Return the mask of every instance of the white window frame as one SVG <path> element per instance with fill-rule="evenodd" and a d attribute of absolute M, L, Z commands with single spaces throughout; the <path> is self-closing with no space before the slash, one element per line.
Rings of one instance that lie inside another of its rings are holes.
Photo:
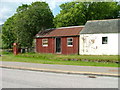
<path fill-rule="evenodd" d="M 69 47 L 73 47 L 73 38 L 67 38 L 67 46 Z M 68 45 L 69 42 L 72 42 L 72 45 Z M 72 39 L 72 41 L 69 41 L 69 39 Z"/>
<path fill-rule="evenodd" d="M 48 43 L 48 39 L 43 39 L 42 40 L 42 46 L 44 47 L 48 47 Z M 45 43 L 45 40 L 47 41 Z M 47 42 L 46 46 L 45 44 Z"/>

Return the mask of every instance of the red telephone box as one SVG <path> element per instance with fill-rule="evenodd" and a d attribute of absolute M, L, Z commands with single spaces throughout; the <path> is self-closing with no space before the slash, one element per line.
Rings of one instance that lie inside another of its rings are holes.
<path fill-rule="evenodd" d="M 17 43 L 13 43 L 13 51 L 14 55 L 17 55 L 18 53 L 18 44 Z"/>

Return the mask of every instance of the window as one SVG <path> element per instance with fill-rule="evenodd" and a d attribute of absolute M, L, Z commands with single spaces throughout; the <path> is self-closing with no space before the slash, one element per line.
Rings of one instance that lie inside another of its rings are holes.
<path fill-rule="evenodd" d="M 108 42 L 108 37 L 102 37 L 102 44 L 107 44 Z"/>
<path fill-rule="evenodd" d="M 48 39 L 42 39 L 42 46 L 48 46 Z"/>
<path fill-rule="evenodd" d="M 67 38 L 67 46 L 73 46 L 73 38 Z"/>

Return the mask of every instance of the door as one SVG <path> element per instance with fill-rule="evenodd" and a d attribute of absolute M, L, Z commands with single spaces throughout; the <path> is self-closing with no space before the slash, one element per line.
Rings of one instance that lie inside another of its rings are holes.
<path fill-rule="evenodd" d="M 61 53 L 61 38 L 56 38 L 56 53 Z"/>

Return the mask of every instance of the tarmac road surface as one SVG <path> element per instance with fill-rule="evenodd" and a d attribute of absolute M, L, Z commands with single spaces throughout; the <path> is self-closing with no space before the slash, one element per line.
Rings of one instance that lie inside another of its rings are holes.
<path fill-rule="evenodd" d="M 108 77 L 100 76 L 96 76 L 96 78 L 90 78 L 86 75 L 80 75 L 64 74 L 57 73 L 43 72 L 34 71 L 24 70 L 10 69 L 0 68 L 1 71 L 2 69 L 2 74 L 0 74 L 1 76 L 0 77 L 2 77 L 2 82 L 0 79 L 0 83 L 2 83 L 2 88 L 118 88 L 118 78 L 116 77 Z"/>
<path fill-rule="evenodd" d="M 118 77 L 118 73 L 120 69 L 120 67 L 118 70 L 118 67 L 103 67 L 87 66 L 82 66 L 68 65 L 64 65 L 48 64 L 33 63 L 17 62 L 12 62 L 4 61 L 0 61 L 0 67 L 14 68 L 19 69 L 27 70 L 44 71 L 55 72 L 68 73 L 81 74 L 85 75 L 83 74 L 96 75 L 110 76 L 114 76 Z"/>

